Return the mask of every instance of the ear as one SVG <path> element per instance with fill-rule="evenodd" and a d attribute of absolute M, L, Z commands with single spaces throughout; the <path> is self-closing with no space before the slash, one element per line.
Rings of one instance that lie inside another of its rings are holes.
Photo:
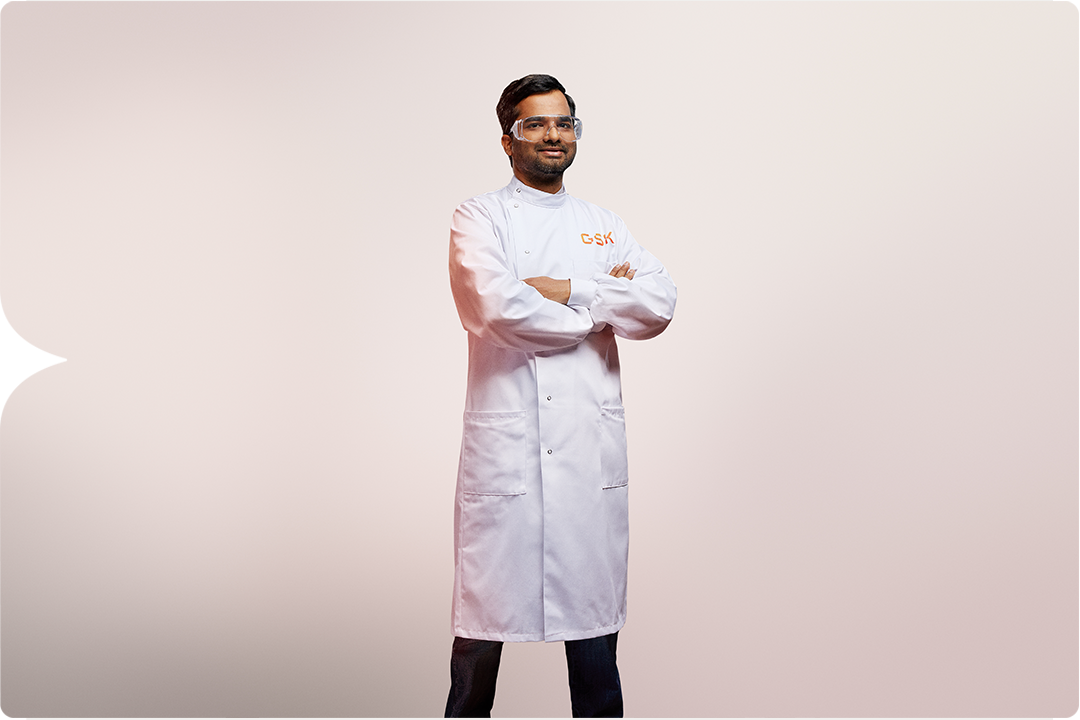
<path fill-rule="evenodd" d="M 513 138 L 509 134 L 501 136 L 501 140 L 502 146 L 506 155 L 512 158 L 512 146 Z"/>

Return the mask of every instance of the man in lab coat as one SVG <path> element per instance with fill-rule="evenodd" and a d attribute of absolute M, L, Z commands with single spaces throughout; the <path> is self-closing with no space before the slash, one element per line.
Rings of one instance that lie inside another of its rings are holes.
<path fill-rule="evenodd" d="M 514 175 L 507 187 L 461 203 L 452 219 L 449 266 L 452 292 L 469 342 L 468 383 L 455 509 L 455 579 L 452 614 L 453 644 L 447 717 L 489 717 L 503 642 L 544 641 L 564 642 L 574 717 L 622 717 L 622 693 L 616 662 L 616 636 L 625 621 L 628 532 L 626 438 L 615 336 L 646 340 L 665 330 L 673 315 L 677 289 L 660 261 L 639 245 L 616 214 L 568 195 L 561 180 L 574 159 L 583 129 L 572 100 L 558 80 L 548 75 L 529 75 L 508 85 L 496 108 Z"/>

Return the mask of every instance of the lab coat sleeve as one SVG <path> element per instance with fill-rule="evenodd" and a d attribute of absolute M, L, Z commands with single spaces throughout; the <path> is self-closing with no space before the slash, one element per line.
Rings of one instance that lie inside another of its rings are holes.
<path fill-rule="evenodd" d="M 573 346 L 581 342 L 595 329 L 601 329 L 603 325 L 594 321 L 587 307 L 573 307 L 549 300 L 532 287 L 516 278 L 495 232 L 494 224 L 484 208 L 478 202 L 469 201 L 458 207 L 454 214 L 451 226 L 449 268 L 451 288 L 463 327 L 468 331 L 498 346 L 529 352 L 537 352 Z"/>
<path fill-rule="evenodd" d="M 594 321 L 610 325 L 617 336 L 635 340 L 649 339 L 663 332 L 672 319 L 677 295 L 676 287 L 667 271 L 657 258 L 639 245 L 620 220 L 617 233 L 618 265 L 629 260 L 631 268 L 637 268 L 633 279 L 615 278 L 607 274 L 595 273 L 588 279 L 571 281 L 571 297 L 568 303 L 571 307 L 587 307 Z"/>

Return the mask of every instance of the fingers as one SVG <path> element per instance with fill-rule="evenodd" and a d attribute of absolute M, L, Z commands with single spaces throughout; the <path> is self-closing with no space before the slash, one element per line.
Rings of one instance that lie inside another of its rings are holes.
<path fill-rule="evenodd" d="M 609 273 L 612 277 L 619 278 L 624 277 L 629 280 L 633 278 L 636 272 L 636 269 L 630 269 L 630 262 L 625 262 L 620 265 L 615 266 Z"/>
<path fill-rule="evenodd" d="M 626 278 L 629 280 L 633 279 L 633 278 L 636 273 L 636 269 L 632 269 L 626 274 Z"/>

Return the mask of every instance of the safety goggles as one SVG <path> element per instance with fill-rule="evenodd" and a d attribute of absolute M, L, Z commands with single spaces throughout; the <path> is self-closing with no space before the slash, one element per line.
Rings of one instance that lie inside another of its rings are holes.
<path fill-rule="evenodd" d="M 512 125 L 511 134 L 520 141 L 539 142 L 550 136 L 552 128 L 556 130 L 559 138 L 565 142 L 576 142 L 582 136 L 582 121 L 578 118 L 565 115 L 538 115 L 519 119 Z"/>

